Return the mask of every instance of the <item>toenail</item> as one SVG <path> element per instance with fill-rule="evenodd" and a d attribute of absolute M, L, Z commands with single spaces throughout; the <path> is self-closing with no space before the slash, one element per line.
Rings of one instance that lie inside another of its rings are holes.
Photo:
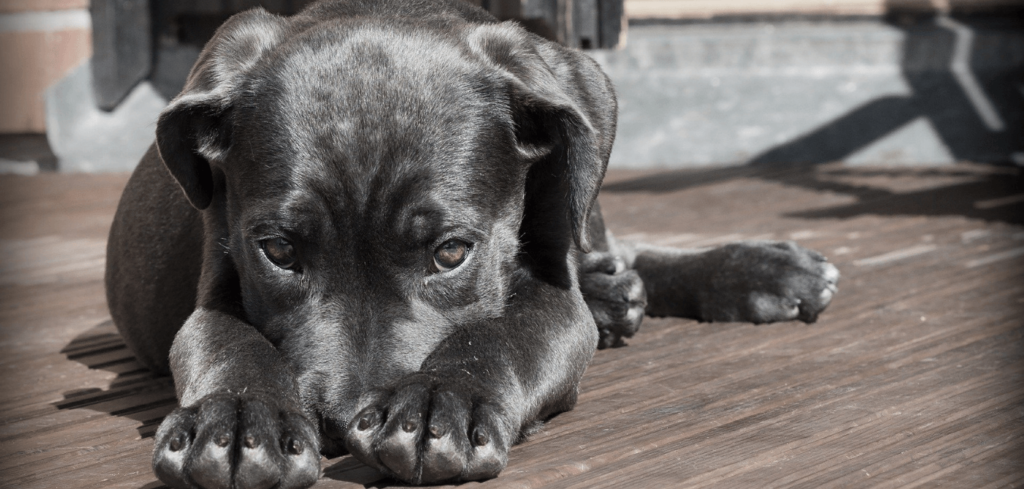
<path fill-rule="evenodd" d="M 476 429 L 478 430 L 474 430 L 474 434 L 473 441 L 476 446 L 483 446 L 489 444 L 489 438 L 482 430 Z"/>
<path fill-rule="evenodd" d="M 303 453 L 304 447 L 302 441 L 298 439 L 292 438 L 287 442 L 286 447 L 288 452 L 294 455 L 298 455 Z"/>
<path fill-rule="evenodd" d="M 434 438 L 439 438 L 443 435 L 441 428 L 436 425 L 431 425 L 429 429 L 430 434 Z"/>
<path fill-rule="evenodd" d="M 216 441 L 216 444 L 221 447 L 225 447 L 229 444 L 230 440 L 230 436 L 226 434 L 222 434 Z"/>
<path fill-rule="evenodd" d="M 373 425 L 373 417 L 372 413 L 367 413 L 362 416 L 359 421 L 357 427 L 358 430 L 365 430 L 369 428 Z"/>
<path fill-rule="evenodd" d="M 412 432 L 416 430 L 418 426 L 418 422 L 416 420 L 410 419 L 405 422 L 403 426 L 403 430 L 406 432 Z"/>
<path fill-rule="evenodd" d="M 252 435 L 247 435 L 244 440 L 244 442 L 246 447 L 251 449 L 256 447 L 257 445 L 255 437 Z"/>

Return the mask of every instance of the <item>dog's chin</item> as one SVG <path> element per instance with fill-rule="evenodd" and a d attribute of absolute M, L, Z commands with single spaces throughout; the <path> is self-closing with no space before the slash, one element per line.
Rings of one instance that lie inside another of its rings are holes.
<path fill-rule="evenodd" d="M 329 459 L 340 457 L 349 453 L 345 447 L 344 440 L 340 439 L 334 439 L 322 435 L 320 440 L 321 446 L 320 454 Z"/>
<path fill-rule="evenodd" d="M 347 425 L 335 419 L 329 418 L 321 418 L 320 440 L 321 454 L 328 458 L 335 458 L 349 453 L 345 444 L 345 436 L 347 432 Z"/>

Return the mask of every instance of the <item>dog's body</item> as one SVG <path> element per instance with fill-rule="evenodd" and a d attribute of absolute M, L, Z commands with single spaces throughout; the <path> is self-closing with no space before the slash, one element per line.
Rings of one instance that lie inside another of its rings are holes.
<path fill-rule="evenodd" d="M 288 19 L 253 10 L 231 18 L 205 48 L 183 91 L 160 116 L 156 144 L 143 159 L 124 192 L 109 239 L 107 278 L 110 311 L 130 348 L 150 369 L 173 374 L 181 406 L 164 421 L 157 434 L 153 469 L 173 487 L 304 488 L 318 479 L 320 452 L 330 456 L 347 451 L 387 474 L 412 483 L 481 479 L 495 476 L 505 466 L 508 448 L 539 422 L 574 405 L 578 383 L 596 346 L 614 346 L 635 332 L 644 313 L 712 320 L 813 320 L 830 301 L 838 274 L 820 255 L 788 243 L 739 243 L 711 250 L 683 251 L 620 243 L 605 231 L 595 199 L 612 146 L 616 108 L 611 85 L 592 60 L 495 19 L 460 1 L 345 0 L 319 3 Z"/>

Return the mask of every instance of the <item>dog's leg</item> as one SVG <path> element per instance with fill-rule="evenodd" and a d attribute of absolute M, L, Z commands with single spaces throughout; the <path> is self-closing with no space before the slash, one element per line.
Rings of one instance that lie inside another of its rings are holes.
<path fill-rule="evenodd" d="M 153 462 L 154 471 L 162 481 L 176 488 L 211 487 L 256 488 L 305 488 L 315 483 L 320 473 L 317 429 L 302 413 L 295 380 L 275 348 L 251 326 L 227 314 L 200 308 L 192 314 L 178 333 L 171 350 L 170 362 L 181 407 L 172 412 L 162 423 L 157 433 Z"/>
<path fill-rule="evenodd" d="M 127 346 L 141 363 L 157 374 L 169 375 L 168 356 L 175 334 L 195 308 L 203 248 L 203 224 L 201 215 L 184 197 L 178 184 L 171 178 L 153 146 L 148 151 L 134 171 L 124 191 L 109 233 L 105 276 L 107 299 L 110 313 Z"/>
<path fill-rule="evenodd" d="M 613 235 L 606 231 L 599 204 L 595 202 L 590 215 L 588 228 L 593 249 L 590 253 L 579 255 L 578 264 L 580 286 L 581 292 L 594 318 L 600 336 L 598 348 L 623 346 L 623 338 L 632 337 L 639 328 L 647 305 L 647 296 L 642 279 L 637 271 L 628 266 L 621 253 L 614 249 L 616 242 Z"/>
<path fill-rule="evenodd" d="M 676 316 L 708 321 L 741 321 L 764 323 L 797 319 L 809 323 L 815 322 L 820 312 L 826 308 L 836 291 L 840 271 L 819 253 L 802 247 L 791 241 L 744 241 L 713 248 L 688 250 L 617 241 L 611 238 L 611 252 L 622 258 L 627 268 L 635 270 L 643 281 L 647 296 L 646 314 L 654 316 Z"/>
<path fill-rule="evenodd" d="M 621 345 L 623 338 L 631 337 L 638 329 L 643 315 L 687 317 L 704 321 L 744 321 L 762 323 L 797 319 L 813 323 L 819 314 L 830 302 L 837 289 L 838 270 L 817 252 L 803 248 L 792 242 L 753 241 L 733 243 L 722 247 L 705 249 L 682 249 L 619 241 L 605 228 L 599 207 L 596 203 L 590 218 L 591 241 L 595 244 L 593 253 L 579 255 L 580 287 L 599 329 L 601 348 Z"/>
<path fill-rule="evenodd" d="M 523 276 L 503 317 L 463 325 L 426 358 L 419 372 L 406 376 L 390 389 L 369 393 L 361 400 L 361 408 L 348 427 L 347 447 L 357 458 L 405 482 L 422 483 L 493 478 L 506 464 L 509 447 L 537 421 L 574 406 L 578 383 L 592 355 L 597 340 L 595 327 L 577 291 L 551 286 Z"/>

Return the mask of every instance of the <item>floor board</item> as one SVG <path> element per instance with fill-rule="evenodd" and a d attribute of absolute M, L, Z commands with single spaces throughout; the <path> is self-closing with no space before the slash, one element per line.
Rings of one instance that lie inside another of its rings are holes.
<path fill-rule="evenodd" d="M 1024 180 L 1020 169 L 963 164 L 933 168 L 758 168 L 610 172 L 600 198 L 609 227 L 622 237 L 675 246 L 709 246 L 737 239 L 790 239 L 825 253 L 843 272 L 838 296 L 816 324 L 711 324 L 671 318 L 646 318 L 639 334 L 626 347 L 598 352 L 584 377 L 577 409 L 555 417 L 543 430 L 512 449 L 507 470 L 484 485 L 502 487 L 1020 487 L 1024 482 Z M 106 233 L 127 175 L 41 175 L 32 177 L 0 176 L 0 470 L 2 487 L 160 488 L 149 467 L 153 431 L 176 403 L 170 379 L 153 377 L 132 358 L 109 319 L 102 284 Z M 324 475 L 317 487 L 387 486 L 392 483 L 350 457 L 323 461 Z"/>

